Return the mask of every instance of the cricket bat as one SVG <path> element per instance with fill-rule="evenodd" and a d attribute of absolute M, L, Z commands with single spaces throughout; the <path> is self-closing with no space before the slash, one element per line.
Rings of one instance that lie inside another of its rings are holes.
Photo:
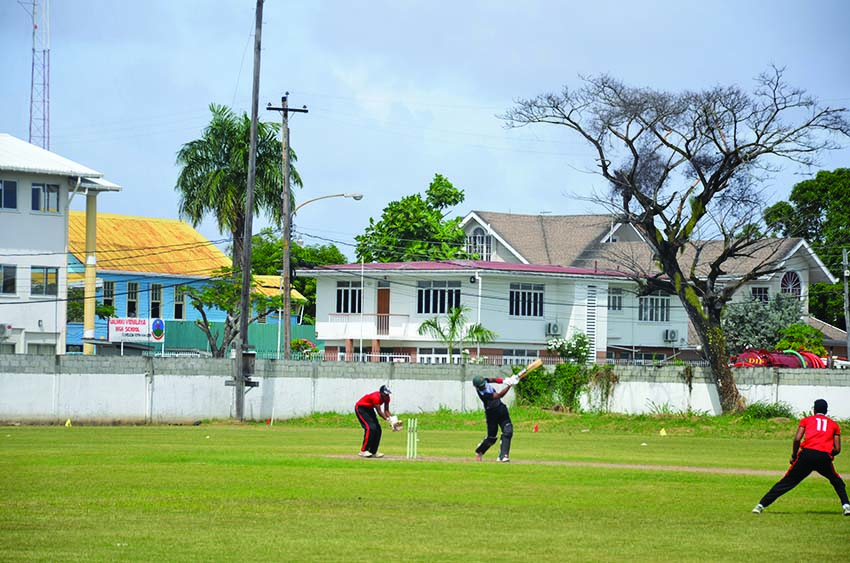
<path fill-rule="evenodd" d="M 526 374 L 530 373 L 543 365 L 543 361 L 538 358 L 527 366 L 521 371 L 516 374 L 517 379 L 522 379 Z"/>

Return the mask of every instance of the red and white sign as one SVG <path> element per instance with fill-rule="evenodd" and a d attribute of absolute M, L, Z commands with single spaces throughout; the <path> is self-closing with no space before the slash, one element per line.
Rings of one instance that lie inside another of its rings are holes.
<path fill-rule="evenodd" d="M 108 341 L 117 343 L 124 342 L 130 342 L 147 341 L 151 339 L 151 322 L 149 319 L 135 318 L 110 318 L 108 324 Z"/>

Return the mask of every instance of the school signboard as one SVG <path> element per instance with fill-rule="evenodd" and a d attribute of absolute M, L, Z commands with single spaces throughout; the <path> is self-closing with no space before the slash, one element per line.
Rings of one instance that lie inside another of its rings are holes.
<path fill-rule="evenodd" d="M 164 322 L 160 319 L 126 318 L 110 318 L 108 324 L 108 340 L 115 343 L 128 342 L 137 342 L 162 341 L 164 334 Z"/>

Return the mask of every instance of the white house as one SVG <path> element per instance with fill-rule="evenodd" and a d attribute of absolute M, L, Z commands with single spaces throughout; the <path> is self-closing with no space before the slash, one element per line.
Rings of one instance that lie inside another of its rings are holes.
<path fill-rule="evenodd" d="M 119 191 L 120 187 L 102 179 L 101 173 L 7 134 L 0 134 L 0 244 L 0 353 L 60 354 L 65 352 L 68 231 L 68 210 L 71 199 L 77 195 L 87 198 L 87 206 L 93 206 L 96 195 L 103 191 Z"/>
<path fill-rule="evenodd" d="M 465 216 L 461 224 L 467 236 L 467 250 L 478 254 L 482 259 L 497 262 L 559 265 L 583 268 L 596 268 L 650 276 L 657 272 L 651 249 L 641 234 L 628 224 L 618 223 L 613 215 L 529 215 L 474 211 Z M 735 296 L 738 301 L 753 298 L 767 301 L 779 292 L 799 297 L 804 313 L 808 314 L 808 288 L 812 283 L 836 281 L 805 240 L 797 238 L 767 239 L 748 258 L 736 258 L 725 263 L 727 274 L 718 281 L 738 279 L 761 263 L 770 263 L 780 271 L 748 282 Z M 638 318 L 638 325 L 609 309 L 610 317 L 608 326 L 609 358 L 638 358 L 657 353 L 656 349 L 646 349 L 637 335 L 648 329 Z M 666 343 L 671 347 L 663 353 L 675 353 L 677 348 L 695 351 L 698 344 L 694 333 L 673 327 L 674 333 L 664 332 Z M 698 271 L 721 251 L 721 241 L 700 241 L 701 250 Z M 607 298 L 617 304 L 622 297 L 625 308 L 636 285 L 616 286 L 612 284 Z M 820 330 L 823 323 L 807 317 L 808 322 Z M 685 264 L 694 257 L 692 248 L 682 259 Z M 679 299 L 674 296 L 671 311 L 680 309 Z"/>
<path fill-rule="evenodd" d="M 467 321 L 479 323 L 497 334 L 497 339 L 485 345 L 467 345 L 471 358 L 484 357 L 495 363 L 522 363 L 547 354 L 546 343 L 557 336 L 570 337 L 576 330 L 585 333 L 592 342 L 591 361 L 604 360 L 611 345 L 636 346 L 648 351 L 638 359 L 651 359 L 652 351 L 676 345 L 687 330 L 687 318 L 675 299 L 656 296 L 638 297 L 624 289 L 632 285 L 624 273 L 591 268 L 484 261 L 428 262 L 353 264 L 321 267 L 296 272 L 300 276 L 317 278 L 316 334 L 325 344 L 325 359 L 348 359 L 361 356 L 372 361 L 407 361 L 429 363 L 448 362 L 448 351 L 445 344 L 428 335 L 420 335 L 418 329 L 423 322 L 458 306 L 467 307 Z M 460 358 L 460 350 L 454 350 L 453 362 Z"/>

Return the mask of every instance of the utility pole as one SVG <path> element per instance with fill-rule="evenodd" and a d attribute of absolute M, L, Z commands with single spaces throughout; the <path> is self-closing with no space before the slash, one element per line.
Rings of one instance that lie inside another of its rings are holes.
<path fill-rule="evenodd" d="M 846 248 L 843 251 L 843 288 L 845 327 L 847 339 L 846 344 L 847 348 L 844 355 L 850 360 L 850 294 L 848 294 L 848 278 L 850 278 L 850 266 L 848 266 L 848 252 Z"/>
<path fill-rule="evenodd" d="M 248 176 L 247 184 L 245 220 L 242 243 L 243 250 L 241 267 L 242 277 L 239 338 L 240 342 L 240 356 L 237 361 L 235 383 L 236 416 L 239 421 L 244 421 L 244 399 L 246 383 L 246 370 L 249 376 L 253 374 L 253 357 L 248 354 L 248 322 L 251 312 L 250 294 L 251 282 L 252 226 L 256 169 L 256 160 L 259 84 L 260 73 L 263 0 L 257 0 L 256 5 L 253 80 Z"/>
<path fill-rule="evenodd" d="M 304 113 L 309 112 L 304 105 L 302 109 L 288 108 L 288 91 L 281 99 L 281 107 L 272 107 L 270 103 L 266 110 L 280 111 L 282 116 L 282 182 L 283 186 L 282 193 L 282 280 L 283 318 L 279 320 L 283 323 L 283 357 L 285 361 L 291 359 L 291 276 L 290 270 L 291 264 L 291 239 L 292 219 L 290 181 L 290 158 L 288 116 L 289 112 Z"/>

